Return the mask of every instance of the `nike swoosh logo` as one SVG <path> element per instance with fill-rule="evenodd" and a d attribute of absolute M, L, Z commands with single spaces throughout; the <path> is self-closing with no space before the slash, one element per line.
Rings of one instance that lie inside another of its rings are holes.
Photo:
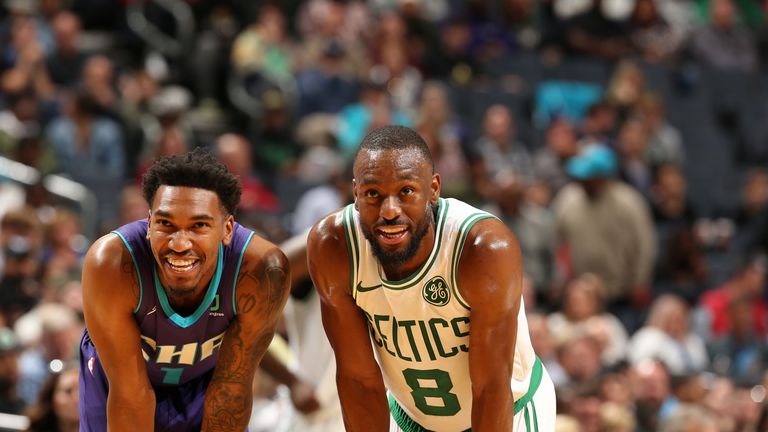
<path fill-rule="evenodd" d="M 152 306 L 154 307 L 144 316 L 148 316 L 156 312 L 157 308 L 156 306 Z"/>
<path fill-rule="evenodd" d="M 370 291 L 378 288 L 382 286 L 382 284 L 375 285 L 366 287 L 362 286 L 361 282 L 358 282 L 356 288 L 357 291 Z"/>

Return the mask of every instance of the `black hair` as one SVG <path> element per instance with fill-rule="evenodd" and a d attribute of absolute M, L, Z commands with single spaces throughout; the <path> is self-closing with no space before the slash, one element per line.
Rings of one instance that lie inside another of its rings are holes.
<path fill-rule="evenodd" d="M 143 178 L 142 187 L 143 196 L 151 208 L 153 200 L 158 188 L 162 185 L 198 188 L 212 191 L 217 194 L 223 207 L 230 215 L 234 215 L 240 201 L 242 186 L 238 177 L 230 172 L 225 165 L 221 163 L 211 151 L 199 147 L 183 155 L 172 155 L 159 158 L 146 173 Z"/>
<path fill-rule="evenodd" d="M 380 150 L 405 150 L 412 149 L 420 153 L 430 167 L 434 174 L 434 164 L 431 153 L 424 139 L 415 131 L 406 127 L 394 125 L 387 125 L 375 129 L 368 133 L 362 141 L 355 156 L 355 161 L 360 151 L 365 150 L 375 151 Z"/>

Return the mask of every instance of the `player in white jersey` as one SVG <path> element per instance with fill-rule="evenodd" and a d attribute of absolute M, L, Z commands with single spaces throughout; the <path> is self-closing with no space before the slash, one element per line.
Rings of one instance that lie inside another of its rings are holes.
<path fill-rule="evenodd" d="M 420 135 L 405 127 L 387 126 L 372 131 L 363 141 L 355 159 L 353 190 L 355 203 L 320 220 L 314 227 L 308 241 L 310 274 L 322 298 L 323 323 L 337 359 L 337 383 L 347 431 L 359 431 L 554 431 L 555 396 L 552 382 L 532 349 L 521 298 L 522 262 L 516 238 L 499 219 L 459 201 L 440 198 L 440 177 L 435 172 L 429 150 Z"/>

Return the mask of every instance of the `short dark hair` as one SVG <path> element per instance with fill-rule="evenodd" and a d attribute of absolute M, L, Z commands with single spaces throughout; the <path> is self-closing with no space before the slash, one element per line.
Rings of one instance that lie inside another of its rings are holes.
<path fill-rule="evenodd" d="M 144 175 L 142 185 L 143 196 L 151 208 L 153 200 L 158 188 L 162 185 L 198 188 L 212 191 L 217 194 L 223 207 L 230 215 L 234 215 L 240 201 L 242 186 L 238 177 L 230 172 L 225 165 L 221 163 L 211 151 L 199 147 L 185 154 L 165 156 L 157 160 Z"/>
<path fill-rule="evenodd" d="M 355 155 L 355 161 L 361 150 L 402 150 L 413 149 L 420 153 L 428 163 L 434 174 L 434 164 L 431 153 L 428 146 L 422 136 L 412 129 L 403 126 L 391 125 L 387 125 L 375 129 L 368 133 L 362 141 Z"/>

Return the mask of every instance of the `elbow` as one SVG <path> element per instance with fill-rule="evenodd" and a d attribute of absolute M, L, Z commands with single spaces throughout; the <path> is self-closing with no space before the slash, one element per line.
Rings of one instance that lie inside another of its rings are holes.
<path fill-rule="evenodd" d="M 132 412 L 143 415 L 149 411 L 153 412 L 156 404 L 156 396 L 152 386 L 141 386 L 140 388 L 120 391 L 118 388 L 110 388 L 108 396 L 108 404 L 126 412 Z"/>

